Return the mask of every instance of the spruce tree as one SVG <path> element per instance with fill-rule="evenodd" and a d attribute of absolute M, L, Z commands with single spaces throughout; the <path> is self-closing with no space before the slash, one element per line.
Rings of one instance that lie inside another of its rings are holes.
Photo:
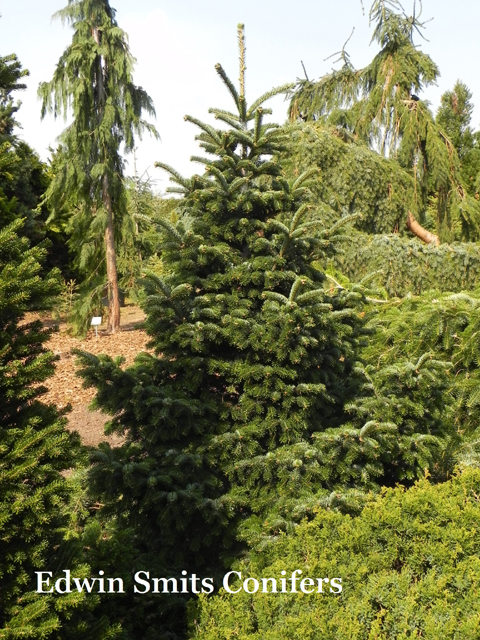
<path fill-rule="evenodd" d="M 109 308 L 108 327 L 111 332 L 118 330 L 120 323 L 120 311 L 117 266 L 117 246 L 121 239 L 122 222 L 126 214 L 126 200 L 124 180 L 124 163 L 121 153 L 121 147 L 127 152 L 133 151 L 136 136 L 146 131 L 158 137 L 155 127 L 142 119 L 142 113 L 155 114 L 153 103 L 146 92 L 133 84 L 132 73 L 135 60 L 130 53 L 126 35 L 117 25 L 114 11 L 107 0 L 69 0 L 68 6 L 54 15 L 71 24 L 74 31 L 72 43 L 61 56 L 51 82 L 40 84 L 39 93 L 43 101 L 42 118 L 50 110 L 56 117 L 62 114 L 66 116 L 71 106 L 73 111 L 73 121 L 61 137 L 61 147 L 57 161 L 57 170 L 46 197 L 56 211 L 69 204 L 79 207 L 73 219 L 80 266 L 86 274 L 85 293 L 98 301 L 102 297 L 105 284 L 103 277 L 106 268 Z M 84 324 L 88 319 L 88 309 L 83 308 Z"/>

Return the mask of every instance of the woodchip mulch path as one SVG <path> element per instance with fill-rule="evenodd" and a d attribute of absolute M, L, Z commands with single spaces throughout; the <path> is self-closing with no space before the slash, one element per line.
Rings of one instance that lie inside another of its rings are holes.
<path fill-rule="evenodd" d="M 79 432 L 83 443 L 90 446 L 95 446 L 101 441 L 108 441 L 113 445 L 120 444 L 121 436 L 104 436 L 104 426 L 110 417 L 98 411 L 90 411 L 88 407 L 94 397 L 95 389 L 83 388 L 83 380 L 76 375 L 76 357 L 70 351 L 75 348 L 97 355 L 125 356 L 125 366 L 131 365 L 137 354 L 145 350 L 148 337 L 139 326 L 144 318 L 143 313 L 137 307 L 127 306 L 122 309 L 121 331 L 111 335 L 107 334 L 104 325 L 100 327 L 97 338 L 92 328 L 85 340 L 80 340 L 69 335 L 66 324 L 60 323 L 58 331 L 52 334 L 47 345 L 59 358 L 56 364 L 56 373 L 43 384 L 49 389 L 41 398 L 44 403 L 53 403 L 62 408 L 69 404 L 72 408 L 68 415 L 68 427 Z M 53 322 L 48 316 L 41 318 L 47 326 L 51 326 Z M 26 322 L 36 318 L 39 314 L 27 314 Z"/>

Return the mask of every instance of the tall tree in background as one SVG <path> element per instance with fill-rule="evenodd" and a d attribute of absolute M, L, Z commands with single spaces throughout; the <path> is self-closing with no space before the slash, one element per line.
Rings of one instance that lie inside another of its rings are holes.
<path fill-rule="evenodd" d="M 449 196 L 438 198 L 436 227 L 441 240 L 449 241 L 453 239 L 474 240 L 480 237 L 480 208 L 476 200 L 469 195 L 463 183 L 458 155 L 453 144 L 435 120 L 426 101 L 419 99 L 422 89 L 435 82 L 439 74 L 438 65 L 414 43 L 414 35 L 421 33 L 424 24 L 421 20 L 421 2 L 415 3 L 411 17 L 406 14 L 398 0 L 374 0 L 370 10 L 370 22 L 375 26 L 372 38 L 381 48 L 370 63 L 362 69 L 354 69 L 346 52 L 341 52 L 342 68 L 324 76 L 317 82 L 300 80 L 290 102 L 290 115 L 292 119 L 316 120 L 336 127 L 346 136 L 362 141 L 383 155 L 396 158 L 401 166 L 412 172 L 415 178 L 415 208 L 425 211 L 430 194 L 441 192 Z M 409 213 L 406 223 L 410 230 L 424 241 L 438 244 L 439 239 L 421 226 Z"/>
<path fill-rule="evenodd" d="M 65 50 L 58 63 L 51 82 L 41 84 L 39 90 L 42 101 L 42 118 L 50 110 L 56 118 L 60 113 L 66 116 L 71 106 L 74 120 L 61 136 L 62 149 L 60 165 L 46 196 L 59 211 L 65 203 L 65 196 L 74 196 L 77 201 L 76 225 L 82 230 L 79 250 L 82 264 L 88 264 L 92 275 L 102 273 L 102 264 L 106 265 L 109 309 L 108 328 L 112 333 L 119 329 L 120 321 L 120 309 L 116 254 L 116 242 L 119 238 L 122 218 L 126 212 L 126 202 L 124 180 L 124 162 L 121 155 L 122 144 L 125 152 L 133 151 L 135 135 L 141 136 L 144 130 L 158 137 L 155 127 L 142 119 L 142 112 L 155 116 L 153 103 L 146 92 L 133 84 L 132 73 L 135 60 L 130 53 L 125 32 L 118 27 L 114 11 L 107 0 L 69 0 L 68 6 L 54 15 L 72 26 L 74 33 L 71 45 Z"/>
<path fill-rule="evenodd" d="M 473 111 L 472 94 L 467 86 L 458 79 L 452 90 L 445 92 L 441 98 L 441 103 L 436 116 L 436 124 L 441 127 L 452 143 L 458 155 L 461 165 L 461 171 L 465 185 L 469 193 L 477 198 L 480 187 L 480 133 L 472 131 L 471 120 Z"/>
<path fill-rule="evenodd" d="M 14 115 L 19 109 L 20 103 L 13 100 L 12 93 L 14 91 L 25 89 L 26 85 L 20 82 L 20 79 L 28 75 L 28 71 L 24 69 L 15 54 L 0 57 L 0 143 L 12 140 L 13 132 L 16 123 Z"/>

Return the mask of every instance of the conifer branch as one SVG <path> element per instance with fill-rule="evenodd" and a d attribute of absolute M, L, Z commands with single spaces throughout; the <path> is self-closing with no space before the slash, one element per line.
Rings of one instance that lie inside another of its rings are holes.
<path fill-rule="evenodd" d="M 179 172 L 169 165 L 165 163 L 158 161 L 154 163 L 154 167 L 163 169 L 170 174 L 170 179 L 183 187 L 187 190 L 191 188 L 191 180 L 184 178 Z"/>
<path fill-rule="evenodd" d="M 239 95 L 235 87 L 231 81 L 228 77 L 222 66 L 218 63 L 215 65 L 215 69 L 219 75 L 229 91 L 239 111 L 240 111 L 240 106 Z"/>
<path fill-rule="evenodd" d="M 204 131 L 209 137 L 221 147 L 222 141 L 219 132 L 209 125 L 189 115 L 185 115 L 183 120 L 190 122 L 194 124 Z"/>

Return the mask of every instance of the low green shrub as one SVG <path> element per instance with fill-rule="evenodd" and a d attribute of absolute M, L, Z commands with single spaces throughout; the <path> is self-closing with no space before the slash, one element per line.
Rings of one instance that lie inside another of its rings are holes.
<path fill-rule="evenodd" d="M 358 640 L 391 640 L 396 638 L 469 639 L 480 637 L 480 496 L 480 470 L 470 468 L 442 485 L 432 485 L 426 478 L 407 490 L 401 487 L 385 490 L 381 496 L 374 497 L 358 517 L 332 512 L 320 512 L 314 521 L 300 525 L 293 534 L 285 535 L 260 552 L 254 552 L 235 568 L 243 576 L 280 578 L 285 570 L 288 585 L 293 570 L 300 569 L 303 577 L 342 578 L 343 591 L 339 595 L 324 587 L 324 593 L 247 593 L 243 591 L 230 595 L 222 589 L 217 596 L 201 596 L 190 611 L 191 638 L 205 640 L 251 640 L 259 638 L 263 640 L 337 640 L 347 638 Z M 241 583 L 232 581 L 232 588 L 238 589 Z"/>

